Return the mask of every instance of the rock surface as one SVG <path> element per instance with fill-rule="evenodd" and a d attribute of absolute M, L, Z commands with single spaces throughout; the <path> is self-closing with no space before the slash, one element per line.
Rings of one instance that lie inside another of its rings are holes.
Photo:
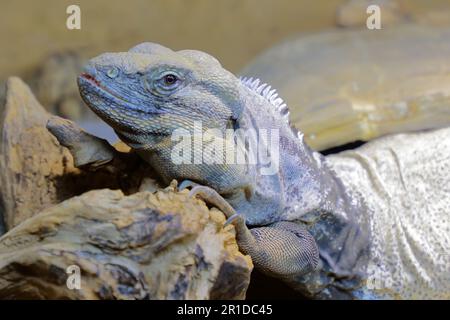
<path fill-rule="evenodd" d="M 229 299 L 244 298 L 252 266 L 250 258 L 242 255 L 238 250 L 232 225 L 223 229 L 224 215 L 215 209 L 208 210 L 203 202 L 188 197 L 186 192 L 176 193 L 170 188 L 156 193 L 140 192 L 126 197 L 120 190 L 113 191 L 105 189 L 88 192 L 44 211 L 23 223 L 9 232 L 0 239 L 0 299 L 32 298 L 55 299 L 67 298 L 72 299 Z M 72 264 L 80 268 L 80 289 L 70 289 L 66 284 L 70 276 L 66 271 Z"/>
<path fill-rule="evenodd" d="M 260 79 L 270 79 L 270 84 L 279 94 L 290 108 L 290 121 L 304 133 L 306 143 L 317 151 L 339 146 L 359 140 L 368 141 L 383 135 L 445 127 L 450 124 L 450 89 L 450 65 L 448 57 L 450 53 L 450 29 L 439 27 L 428 27 L 412 24 L 405 25 L 375 31 L 364 29 L 333 30 L 316 34 L 300 36 L 272 48 L 261 55 L 242 72 L 242 76 L 251 75 Z M 420 54 L 415 50 L 421 48 Z"/>

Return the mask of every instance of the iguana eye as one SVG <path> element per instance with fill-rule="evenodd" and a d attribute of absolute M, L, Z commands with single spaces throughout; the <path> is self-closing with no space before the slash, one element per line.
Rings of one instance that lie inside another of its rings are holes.
<path fill-rule="evenodd" d="M 167 86 L 171 86 L 177 82 L 178 80 L 177 76 L 173 74 L 168 74 L 163 77 L 164 82 Z"/>
<path fill-rule="evenodd" d="M 177 72 L 173 70 L 166 70 L 165 72 L 157 73 L 151 73 L 147 75 L 142 78 L 144 82 L 145 88 L 153 94 L 159 96 L 168 96 L 184 86 L 186 83 L 185 79 L 186 79 L 185 75 Z"/>
<path fill-rule="evenodd" d="M 174 72 L 170 71 L 159 76 L 155 82 L 154 80 L 153 87 L 153 92 L 160 95 L 169 95 L 178 89 L 183 82 L 180 76 Z"/>

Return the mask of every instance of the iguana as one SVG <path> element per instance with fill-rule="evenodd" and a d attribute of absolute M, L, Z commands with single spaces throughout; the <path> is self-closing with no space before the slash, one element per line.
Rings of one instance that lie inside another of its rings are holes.
<path fill-rule="evenodd" d="M 288 108 L 270 86 L 252 78 L 239 79 L 223 68 L 215 58 L 203 52 L 192 50 L 175 51 L 154 43 L 142 43 L 125 52 L 103 54 L 89 61 L 78 80 L 81 96 L 90 108 L 116 131 L 119 137 L 132 148 L 168 183 L 173 179 L 181 181 L 179 189 L 191 187 L 190 193 L 219 208 L 235 227 L 240 250 L 251 256 L 257 268 L 270 275 L 281 279 L 311 298 L 405 298 L 418 297 L 449 298 L 450 292 L 448 274 L 450 262 L 449 237 L 449 185 L 449 129 L 442 129 L 423 137 L 400 135 L 394 144 L 384 138 L 375 142 L 387 149 L 386 158 L 376 158 L 376 165 L 394 164 L 393 169 L 386 171 L 372 167 L 376 152 L 367 145 L 360 150 L 335 156 L 325 157 L 309 148 L 304 141 L 302 133 L 290 126 Z M 421 152 L 417 147 L 435 151 L 436 162 L 425 151 L 418 161 L 429 161 L 416 175 L 402 176 L 400 169 L 404 160 L 392 148 L 406 141 L 417 141 L 408 145 L 414 153 Z M 416 203 L 407 200 L 400 191 L 413 192 L 420 199 L 422 191 L 427 196 L 431 188 L 410 185 L 418 181 L 417 176 L 432 178 L 437 166 L 442 169 L 439 183 L 444 187 L 428 197 L 432 203 L 415 208 Z M 257 146 L 272 144 L 280 148 L 263 148 L 265 157 L 271 159 L 276 169 L 271 173 L 263 156 L 251 163 L 251 146 L 258 135 L 224 137 L 230 128 L 234 132 L 270 132 L 270 137 L 258 140 Z M 191 163 L 173 161 L 181 139 L 175 133 L 181 131 L 193 134 Z M 388 172 L 392 181 L 401 182 L 398 196 L 406 203 L 399 212 L 389 210 L 390 185 L 383 185 L 383 172 Z M 227 160 L 208 149 L 212 145 L 244 151 L 246 161 L 239 163 Z M 387 273 L 394 281 L 389 287 L 378 283 Z M 410 281 L 398 283 L 397 272 L 405 272 Z M 194 138 L 199 135 L 208 139 L 203 146 L 196 144 Z M 425 212 L 419 210 L 426 210 L 430 224 L 421 226 Z M 436 252 L 442 252 L 442 257 L 429 257 Z"/>

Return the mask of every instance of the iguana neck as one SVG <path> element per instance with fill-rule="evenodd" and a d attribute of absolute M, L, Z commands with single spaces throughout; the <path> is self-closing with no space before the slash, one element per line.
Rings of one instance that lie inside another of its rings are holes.
<path fill-rule="evenodd" d="M 364 272 L 368 256 L 367 251 L 369 243 L 368 239 L 369 235 L 368 224 L 360 221 L 362 213 L 366 210 L 361 198 L 346 188 L 338 177 L 328 166 L 326 157 L 312 150 L 305 142 L 302 134 L 299 134 L 288 125 L 276 117 L 266 116 L 271 114 L 271 105 L 264 100 L 253 98 L 247 100 L 253 103 L 251 107 L 245 108 L 243 118 L 240 123 L 240 127 L 247 127 L 256 124 L 259 128 L 279 128 L 280 144 L 279 170 L 275 176 L 259 174 L 257 169 L 255 194 L 243 211 L 250 225 L 264 225 L 279 221 L 302 221 L 317 241 L 320 251 L 322 262 L 322 268 L 316 275 L 319 282 L 325 279 L 331 280 L 335 275 L 355 279 L 360 277 Z M 276 203 L 280 203 L 279 207 L 270 207 L 270 199 L 277 199 Z M 242 198 L 239 205 L 242 206 Z"/>
<path fill-rule="evenodd" d="M 238 128 L 245 130 L 252 129 L 258 132 L 274 130 L 278 131 L 278 148 L 271 148 L 273 161 L 278 163 L 277 171 L 271 175 L 263 174 L 260 169 L 265 165 L 259 163 L 255 171 L 256 181 L 255 199 L 251 205 L 256 206 L 260 203 L 266 205 L 266 201 L 262 201 L 266 194 L 277 198 L 277 203 L 282 198 L 280 211 L 273 215 L 270 209 L 255 212 L 254 217 L 250 215 L 248 219 L 249 223 L 259 225 L 270 223 L 280 219 L 290 221 L 297 220 L 313 212 L 332 212 L 345 219 L 348 212 L 353 212 L 358 209 L 353 200 L 353 195 L 349 194 L 335 174 L 329 168 L 326 163 L 326 158 L 319 153 L 312 150 L 304 141 L 303 135 L 291 127 L 286 119 L 279 115 L 270 102 L 244 86 L 241 93 L 244 106 L 243 113 L 238 122 Z M 271 190 L 276 190 L 276 194 L 271 195 Z M 259 140 L 258 147 L 262 145 Z"/>

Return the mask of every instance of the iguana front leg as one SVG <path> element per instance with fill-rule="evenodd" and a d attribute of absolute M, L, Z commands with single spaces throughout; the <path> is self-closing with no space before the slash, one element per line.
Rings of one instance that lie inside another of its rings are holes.
<path fill-rule="evenodd" d="M 198 197 L 211 205 L 215 206 L 221 210 L 228 218 L 227 223 L 233 223 L 237 233 L 236 237 L 241 251 L 251 256 L 256 267 L 263 272 L 272 276 L 280 278 L 289 278 L 294 276 L 303 275 L 316 269 L 319 262 L 319 251 L 316 242 L 309 232 L 304 227 L 299 224 L 284 221 L 271 224 L 267 226 L 249 229 L 245 223 L 245 219 L 242 214 L 237 213 L 225 199 L 213 189 L 209 187 L 196 185 L 190 192 L 190 196 Z"/>

